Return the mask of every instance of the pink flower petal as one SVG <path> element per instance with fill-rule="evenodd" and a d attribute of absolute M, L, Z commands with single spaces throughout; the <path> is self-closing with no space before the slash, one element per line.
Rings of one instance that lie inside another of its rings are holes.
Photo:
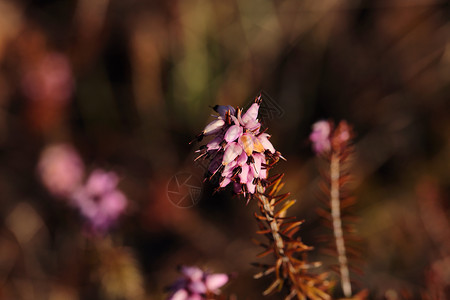
<path fill-rule="evenodd" d="M 220 183 L 220 187 L 223 187 L 221 188 L 225 187 L 230 183 L 231 183 L 232 180 L 228 177 L 225 177 Z"/>
<path fill-rule="evenodd" d="M 256 178 L 260 176 L 259 175 L 261 171 L 261 167 L 263 160 L 264 162 L 265 157 L 264 155 L 259 153 L 255 153 L 253 156 L 254 160 L 254 164 L 252 164 L 253 170 L 254 170 L 254 174 Z"/>
<path fill-rule="evenodd" d="M 114 191 L 104 196 L 103 196 L 101 200 L 98 205 L 99 205 L 99 207 L 100 213 L 104 214 L 114 219 L 116 219 L 123 211 L 126 208 L 127 200 L 124 194 L 119 191 Z"/>
<path fill-rule="evenodd" d="M 221 136 L 217 136 L 206 145 L 208 151 L 212 150 L 216 150 L 220 148 L 220 144 L 223 140 L 223 137 Z"/>
<path fill-rule="evenodd" d="M 98 195 L 115 189 L 117 185 L 118 181 L 118 176 L 113 172 L 107 172 L 101 169 L 95 169 L 91 174 L 88 179 L 86 185 L 86 190 L 92 195 Z"/>
<path fill-rule="evenodd" d="M 222 119 L 216 119 L 208 124 L 203 131 L 203 134 L 206 135 L 210 135 L 219 131 L 220 131 L 225 124 L 225 121 Z"/>
<path fill-rule="evenodd" d="M 248 192 L 251 194 L 254 194 L 256 190 L 256 186 L 257 185 L 253 184 L 253 180 L 249 180 L 246 185 L 247 185 Z"/>
<path fill-rule="evenodd" d="M 240 174 L 239 173 L 240 182 L 243 184 L 247 183 L 248 179 L 248 175 L 250 167 L 248 164 L 244 164 L 243 166 L 242 164 L 242 170 Z"/>
<path fill-rule="evenodd" d="M 80 211 L 82 215 L 88 219 L 94 219 L 98 212 L 98 207 L 97 203 L 92 200 L 90 195 L 87 191 L 86 188 L 82 187 L 74 192 L 71 199 L 74 206 L 76 206 Z"/>
<path fill-rule="evenodd" d="M 255 133 L 259 133 L 259 128 L 260 130 L 261 124 L 256 120 L 251 120 L 245 124 L 245 128 Z"/>
<path fill-rule="evenodd" d="M 181 269 L 181 273 L 188 278 L 193 281 L 196 281 L 201 280 L 204 274 L 204 273 L 200 268 L 193 266 L 195 267 L 186 266 L 182 266 Z"/>
<path fill-rule="evenodd" d="M 262 144 L 257 136 L 253 135 L 252 134 L 252 139 L 254 146 L 254 151 L 259 153 L 263 153 L 265 150 L 264 146 Z"/>
<path fill-rule="evenodd" d="M 202 295 L 198 294 L 194 294 L 190 295 L 187 299 L 188 300 L 204 300 L 204 297 Z"/>
<path fill-rule="evenodd" d="M 267 169 L 263 168 L 262 168 L 260 172 L 259 177 L 262 179 L 266 179 L 267 177 Z"/>
<path fill-rule="evenodd" d="M 326 138 L 330 135 L 331 129 L 330 123 L 327 121 L 322 120 L 317 122 L 312 125 L 312 129 L 313 133 L 317 133 L 318 134 L 322 137 Z"/>
<path fill-rule="evenodd" d="M 248 157 L 246 153 L 244 152 L 243 151 L 237 159 L 237 165 L 242 166 L 247 163 Z"/>
<path fill-rule="evenodd" d="M 264 149 L 269 150 L 270 153 L 275 153 L 275 149 L 272 144 L 268 139 L 270 136 L 270 135 L 266 133 L 261 133 L 258 138 L 262 145 L 263 145 Z"/>
<path fill-rule="evenodd" d="M 238 119 L 233 115 L 231 115 L 231 119 L 232 119 L 235 125 L 239 125 L 240 124 Z"/>
<path fill-rule="evenodd" d="M 201 281 L 192 281 L 188 286 L 188 290 L 194 293 L 201 294 L 206 293 L 207 289 L 205 283 Z"/>
<path fill-rule="evenodd" d="M 242 134 L 243 133 L 243 129 L 241 126 L 237 125 L 232 125 L 227 131 L 224 138 L 226 142 L 232 142 L 239 138 Z"/>
<path fill-rule="evenodd" d="M 189 295 L 187 291 L 183 289 L 176 291 L 173 295 L 168 298 L 168 300 L 187 300 L 189 299 Z"/>
<path fill-rule="evenodd" d="M 222 172 L 222 176 L 225 177 L 231 177 L 232 173 L 234 169 L 237 165 L 237 162 L 238 161 L 234 160 L 225 166 L 223 171 Z"/>
<path fill-rule="evenodd" d="M 309 137 L 311 142 L 312 142 L 313 149 L 316 154 L 320 154 L 325 152 L 329 150 L 331 147 L 330 140 L 329 136 L 331 131 L 331 126 L 329 122 L 325 121 L 319 121 L 315 123 L 314 123 L 312 127 L 313 128 L 312 132 Z"/>
<path fill-rule="evenodd" d="M 228 164 L 241 154 L 243 150 L 241 146 L 237 143 L 236 142 L 232 142 L 227 145 L 225 151 L 223 158 L 222 164 L 226 166 Z"/>
<path fill-rule="evenodd" d="M 243 126 L 252 121 L 256 121 L 258 115 L 259 107 L 260 105 L 256 103 L 253 103 L 249 109 L 247 111 L 242 117 Z"/>
<path fill-rule="evenodd" d="M 226 274 L 212 274 L 207 276 L 205 281 L 207 289 L 210 291 L 214 292 L 215 291 L 227 283 L 229 279 L 229 276 Z"/>

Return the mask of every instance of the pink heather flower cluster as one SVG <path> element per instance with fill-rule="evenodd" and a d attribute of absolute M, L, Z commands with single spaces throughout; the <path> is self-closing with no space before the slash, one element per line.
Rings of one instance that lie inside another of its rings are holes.
<path fill-rule="evenodd" d="M 209 274 L 197 267 L 182 266 L 181 268 L 182 278 L 178 279 L 170 288 L 171 294 L 167 300 L 202 300 L 207 299 L 207 294 L 219 294 L 219 288 L 228 283 L 229 277 L 227 274 L 220 273 L 216 274 Z"/>
<path fill-rule="evenodd" d="M 257 119 L 261 101 L 261 97 L 258 97 L 248 110 L 244 114 L 241 109 L 230 106 L 215 106 L 214 109 L 218 114 L 215 120 L 208 124 L 198 138 L 200 140 L 205 136 L 213 136 L 212 140 L 197 151 L 200 155 L 195 159 L 204 158 L 211 159 L 208 170 L 212 177 L 217 174 L 221 175 L 220 188 L 223 188 L 232 182 L 234 186 L 235 193 L 255 194 L 257 180 L 263 180 L 267 178 L 267 172 L 266 157 L 279 158 L 281 154 L 277 152 L 269 140 L 270 135 L 261 130 L 261 124 Z"/>
<path fill-rule="evenodd" d="M 340 151 L 341 147 L 342 147 L 350 141 L 351 135 L 351 130 L 346 121 L 341 121 L 335 129 L 331 122 L 322 120 L 317 122 L 313 124 L 312 128 L 312 132 L 309 137 L 314 151 L 317 155 L 324 155 L 328 153 L 332 150 L 335 151 Z"/>
<path fill-rule="evenodd" d="M 113 172 L 107 172 L 100 169 L 94 169 L 84 184 L 83 181 L 85 174 L 85 168 L 81 158 L 75 149 L 71 146 L 67 144 L 57 144 L 47 147 L 42 153 L 38 165 L 38 172 L 42 182 L 49 192 L 58 197 L 67 199 L 71 205 L 76 207 L 87 221 L 91 230 L 96 233 L 105 233 L 117 220 L 125 209 L 127 204 L 127 199 L 125 195 L 117 189 L 118 179 L 117 175 Z"/>

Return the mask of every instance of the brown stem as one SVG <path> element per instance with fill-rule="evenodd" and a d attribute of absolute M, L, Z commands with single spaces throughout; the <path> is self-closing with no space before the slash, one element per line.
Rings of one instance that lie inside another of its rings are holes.
<path fill-rule="evenodd" d="M 284 299 L 289 300 L 295 297 L 300 300 L 309 298 L 314 299 L 328 300 L 330 297 L 325 291 L 327 288 L 328 284 L 324 277 L 307 274 L 305 270 L 315 267 L 319 267 L 320 263 L 307 263 L 304 256 L 303 259 L 296 258 L 292 255 L 310 250 L 312 248 L 305 245 L 298 239 L 293 239 L 288 235 L 282 235 L 291 229 L 299 225 L 303 222 L 295 222 L 288 225 L 284 222 L 284 216 L 288 208 L 296 201 L 292 200 L 283 203 L 282 208 L 275 212 L 275 208 L 282 200 L 276 201 L 277 196 L 272 195 L 277 193 L 281 178 L 279 178 L 267 195 L 262 184 L 258 183 L 256 196 L 262 214 L 261 218 L 267 223 L 263 226 L 267 229 L 262 231 L 265 234 L 269 233 L 271 242 L 265 253 L 270 253 L 272 250 L 276 259 L 276 264 L 261 274 L 261 276 L 276 272 L 276 280 L 264 291 L 263 295 L 268 295 L 277 288 L 281 288 L 284 282 L 290 289 L 290 294 Z"/>
<path fill-rule="evenodd" d="M 338 154 L 332 152 L 330 167 L 331 187 L 330 191 L 331 201 L 331 211 L 333 226 L 334 236 L 335 238 L 339 264 L 340 265 L 341 283 L 344 295 L 348 298 L 352 296 L 352 289 L 350 281 L 349 271 L 345 245 L 343 235 L 341 215 L 340 204 L 340 191 L 339 187 L 340 169 L 340 162 Z"/>
<path fill-rule="evenodd" d="M 268 198 L 264 194 L 264 188 L 260 182 L 257 186 L 258 197 L 260 201 L 260 205 L 263 209 L 266 218 L 269 223 L 272 235 L 275 242 L 275 249 L 277 256 L 281 257 L 285 257 L 284 248 L 284 242 L 282 238 L 279 233 L 279 226 L 277 221 L 274 216 L 274 207 L 270 203 Z"/>

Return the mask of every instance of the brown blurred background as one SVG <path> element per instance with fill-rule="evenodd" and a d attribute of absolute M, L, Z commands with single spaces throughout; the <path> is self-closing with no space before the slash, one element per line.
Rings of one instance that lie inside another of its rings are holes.
<path fill-rule="evenodd" d="M 355 214 L 359 216 L 358 230 L 363 240 L 361 269 L 365 272 L 358 279 L 360 288 L 368 288 L 372 299 L 417 299 L 423 293 L 439 295 L 450 285 L 449 195 L 450 191 L 450 1 L 430 0 L 362 0 L 358 1 L 314 0 L 253 1 L 39 0 L 0 0 L 0 291 L 0 299 L 164 299 L 164 288 L 177 278 L 176 266 L 180 264 L 199 265 L 216 272 L 236 273 L 237 278 L 224 288 L 224 294 L 235 294 L 238 299 L 259 299 L 267 281 L 251 279 L 257 269 L 251 266 L 259 249 L 250 240 L 256 237 L 253 215 L 256 205 L 231 196 L 228 190 L 212 195 L 213 186 L 205 184 L 199 202 L 188 209 L 174 206 L 168 193 L 174 175 L 182 173 L 201 178 L 203 168 L 193 162 L 195 146 L 188 143 L 210 120 L 211 106 L 218 104 L 246 106 L 263 90 L 279 113 L 264 119 L 275 146 L 289 161 L 279 163 L 274 172 L 286 173 L 286 188 L 298 202 L 292 212 L 306 221 L 300 234 L 307 244 L 321 248 L 315 237 L 321 230 L 321 223 L 315 212 L 318 205 L 318 163 L 311 150 L 308 138 L 312 123 L 320 119 L 347 120 L 355 130 L 354 194 L 359 199 Z M 36 171 L 39 156 L 44 146 L 62 142 L 72 144 L 80 153 L 88 168 L 102 167 L 117 172 L 121 178 L 120 187 L 130 200 L 126 213 L 107 238 L 96 244 L 83 235 L 83 223 L 77 212 L 61 199 L 55 199 L 41 184 Z M 310 259 L 330 261 L 318 251 L 313 251 Z"/>

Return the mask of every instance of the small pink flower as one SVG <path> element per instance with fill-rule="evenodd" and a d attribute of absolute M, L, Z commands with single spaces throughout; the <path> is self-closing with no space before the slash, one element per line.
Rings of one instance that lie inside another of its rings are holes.
<path fill-rule="evenodd" d="M 211 162 L 208 169 L 211 175 L 219 173 L 222 178 L 220 182 L 220 188 L 222 188 L 233 182 L 235 191 L 253 194 L 256 189 L 256 179 L 263 180 L 267 178 L 266 161 L 268 157 L 276 159 L 282 157 L 280 153 L 276 151 L 269 139 L 270 135 L 264 132 L 260 132 L 261 124 L 257 118 L 259 111 L 261 100 L 259 96 L 245 113 L 240 109 L 229 106 L 216 106 L 214 108 L 219 114 L 214 121 L 207 125 L 203 132 L 199 135 L 199 139 L 206 135 L 213 135 L 214 137 L 207 145 L 198 150 L 200 154 L 196 159 L 203 158 L 212 158 Z"/>
<path fill-rule="evenodd" d="M 197 267 L 191 267 L 183 266 L 181 269 L 182 277 L 175 282 L 170 288 L 171 294 L 167 300 L 205 300 L 207 292 L 217 294 L 221 291 L 218 290 L 229 281 L 229 275 L 221 273 L 217 274 L 211 274 L 204 271 Z"/>
<path fill-rule="evenodd" d="M 41 154 L 37 169 L 39 175 L 46 188 L 54 195 L 60 197 L 69 197 L 81 184 L 84 173 L 84 165 L 77 151 L 70 144 L 55 144 L 45 148 Z"/>
<path fill-rule="evenodd" d="M 112 172 L 108 172 L 98 169 L 92 172 L 88 179 L 86 184 L 77 190 L 72 196 L 74 205 L 79 208 L 81 213 L 88 221 L 93 231 L 101 233 L 107 231 L 116 221 L 125 209 L 127 204 L 127 200 L 124 194 L 117 189 L 118 178 L 116 174 Z"/>
<path fill-rule="evenodd" d="M 329 151 L 331 146 L 330 141 L 331 126 L 329 122 L 327 121 L 319 121 L 315 123 L 314 123 L 312 127 L 312 132 L 309 137 L 313 147 L 314 152 L 319 155 L 325 153 Z"/>

